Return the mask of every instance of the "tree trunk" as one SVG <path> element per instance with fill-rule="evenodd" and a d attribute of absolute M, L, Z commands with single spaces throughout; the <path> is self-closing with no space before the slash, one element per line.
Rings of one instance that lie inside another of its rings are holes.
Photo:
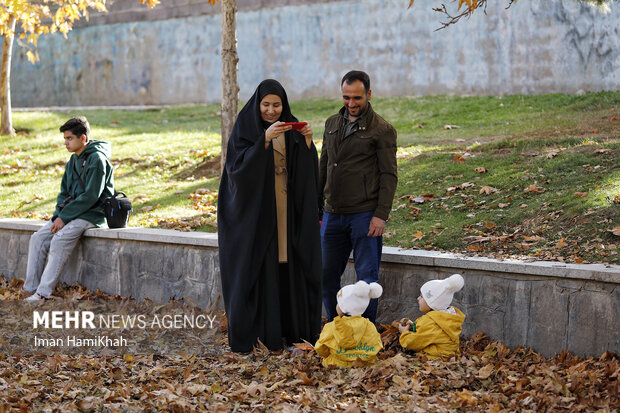
<path fill-rule="evenodd" d="M 237 70 L 238 58 L 236 46 L 236 0 L 222 0 L 221 4 L 222 14 L 222 90 L 221 113 L 221 137 L 222 141 L 221 152 L 221 168 L 223 169 L 225 164 L 228 141 L 237 115 L 238 107 L 238 96 L 239 90 L 237 76 Z"/>
<path fill-rule="evenodd" d="M 8 25 L 11 31 L 5 35 L 4 39 L 1 64 L 0 83 L 0 99 L 1 117 L 0 134 L 5 135 L 14 135 L 15 132 L 12 126 L 11 113 L 10 79 L 11 62 L 14 33 L 16 22 L 16 16 L 10 15 Z"/>

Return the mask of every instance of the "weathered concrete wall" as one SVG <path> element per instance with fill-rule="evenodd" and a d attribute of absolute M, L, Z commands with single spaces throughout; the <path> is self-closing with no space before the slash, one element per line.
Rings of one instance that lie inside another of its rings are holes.
<path fill-rule="evenodd" d="M 406 251 L 384 247 L 380 280 L 385 291 L 379 302 L 379 321 L 388 323 L 406 316 L 412 318 L 420 316 L 416 300 L 422 283 L 432 279 L 445 278 L 456 271 L 464 275 L 465 288 L 455 295 L 454 304 L 468 315 L 462 330 L 466 337 L 480 331 L 511 346 L 530 346 L 548 357 L 565 349 L 580 355 L 601 355 L 606 349 L 620 354 L 620 266 L 604 265 L 575 265 L 545 262 L 529 263 L 465 257 L 437 252 L 413 250 Z M 171 297 L 188 297 L 204 309 L 219 304 L 220 285 L 216 234 L 186 233 L 176 231 L 131 228 L 119 230 L 99 229 L 89 230 L 60 278 L 68 283 L 77 282 L 91 289 L 98 288 L 107 293 L 164 301 Z M 43 224 L 39 221 L 2 219 L 0 223 L 0 273 L 8 277 L 25 278 L 29 237 Z M 354 271 L 351 263 L 343 279 L 344 285 L 354 281 Z"/>
<path fill-rule="evenodd" d="M 620 86 L 620 4 L 614 2 L 608 15 L 571 0 L 534 0 L 516 3 L 507 11 L 503 1 L 490 1 L 486 15 L 480 13 L 447 29 L 436 32 L 440 18 L 428 2 L 418 2 L 407 11 L 405 2 L 389 4 L 382 0 L 307 2 L 292 6 L 289 1 L 271 0 L 266 8 L 241 7 L 237 17 L 240 97 L 245 100 L 263 78 L 272 77 L 282 81 L 292 99 L 317 96 L 337 96 L 339 80 L 346 71 L 356 67 L 371 73 L 375 96 L 451 93 L 460 94 L 506 94 L 618 90 Z M 25 58 L 25 49 L 15 48 L 12 83 L 14 106 L 48 106 L 166 104 L 220 101 L 221 15 L 204 15 L 152 21 L 106 24 L 105 17 L 93 18 L 98 24 L 75 29 L 66 40 L 60 34 L 39 39 L 40 62 L 32 66 Z M 196 11 L 194 1 L 185 6 L 176 13 L 156 12 L 155 18 L 184 16 L 183 10 Z M 109 21 L 125 21 L 135 14 L 135 9 Z"/>
<path fill-rule="evenodd" d="M 187 233 L 169 230 L 131 229 L 96 229 L 90 230 L 69 259 L 61 274 L 60 280 L 69 284 L 78 283 L 90 289 L 99 289 L 109 294 L 117 294 L 138 299 L 148 298 L 155 301 L 164 302 L 171 298 L 188 297 L 203 308 L 209 308 L 214 305 L 224 306 L 218 300 L 220 292 L 219 266 L 216 235 L 205 233 Z M 10 277 L 25 278 L 30 235 L 41 226 L 41 222 L 24 220 L 0 220 L 0 251 L 3 251 L 0 260 L 0 274 Z"/>

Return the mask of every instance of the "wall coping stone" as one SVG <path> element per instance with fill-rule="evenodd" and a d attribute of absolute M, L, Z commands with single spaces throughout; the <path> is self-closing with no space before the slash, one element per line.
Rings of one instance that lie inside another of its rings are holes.
<path fill-rule="evenodd" d="M 213 233 L 199 232 L 185 232 L 172 230 L 147 228 L 130 227 L 120 229 L 98 228 L 86 230 L 84 237 L 138 241 L 161 243 L 165 243 L 213 247 L 218 248 L 217 234 Z M 0 219 L 0 229 L 28 231 L 34 232 L 44 225 L 45 221 L 25 219 L 14 219 Z"/>
<path fill-rule="evenodd" d="M 620 265 L 606 264 L 576 264 L 548 261 L 530 261 L 511 259 L 501 260 L 484 257 L 475 257 L 438 251 L 416 250 L 406 250 L 394 247 L 383 247 L 382 261 L 399 264 L 427 266 L 489 271 L 583 280 L 620 284 Z M 98 228 L 87 230 L 84 235 L 85 237 L 186 245 L 191 245 L 218 248 L 217 234 L 201 232 L 184 232 L 173 230 L 129 227 L 121 229 Z M 36 231 L 46 223 L 38 220 L 9 218 L 0 220 L 0 229 L 24 231 Z"/>

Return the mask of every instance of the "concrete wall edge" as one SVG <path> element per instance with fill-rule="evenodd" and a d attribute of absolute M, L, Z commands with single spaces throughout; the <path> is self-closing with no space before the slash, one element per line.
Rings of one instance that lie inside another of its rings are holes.
<path fill-rule="evenodd" d="M 576 264 L 547 261 L 539 261 L 501 260 L 484 257 L 474 257 L 438 251 L 416 250 L 405 250 L 394 247 L 383 247 L 382 262 L 430 267 L 455 268 L 455 272 L 465 270 L 490 271 L 499 273 L 522 274 L 544 277 L 553 277 L 563 279 L 571 279 L 588 280 L 616 284 L 620 284 L 620 265 L 606 264 Z M 149 228 L 131 228 L 115 229 L 99 228 L 86 231 L 85 236 L 91 238 L 112 239 L 169 244 L 189 245 L 212 248 L 217 248 L 217 234 L 200 232 L 183 232 L 179 231 Z M 44 225 L 45 221 L 9 218 L 0 220 L 0 230 L 27 231 L 34 232 Z"/>

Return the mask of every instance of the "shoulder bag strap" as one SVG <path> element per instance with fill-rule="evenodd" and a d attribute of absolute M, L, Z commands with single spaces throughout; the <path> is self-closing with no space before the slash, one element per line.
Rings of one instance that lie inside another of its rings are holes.
<path fill-rule="evenodd" d="M 85 186 L 81 178 L 81 174 L 84 170 L 87 159 L 90 154 L 91 153 L 86 153 L 88 154 L 85 154 L 83 159 L 80 171 L 77 171 L 77 170 L 74 162 L 74 169 L 77 175 L 78 183 L 79 183 L 81 187 L 83 192 L 85 192 Z"/>

